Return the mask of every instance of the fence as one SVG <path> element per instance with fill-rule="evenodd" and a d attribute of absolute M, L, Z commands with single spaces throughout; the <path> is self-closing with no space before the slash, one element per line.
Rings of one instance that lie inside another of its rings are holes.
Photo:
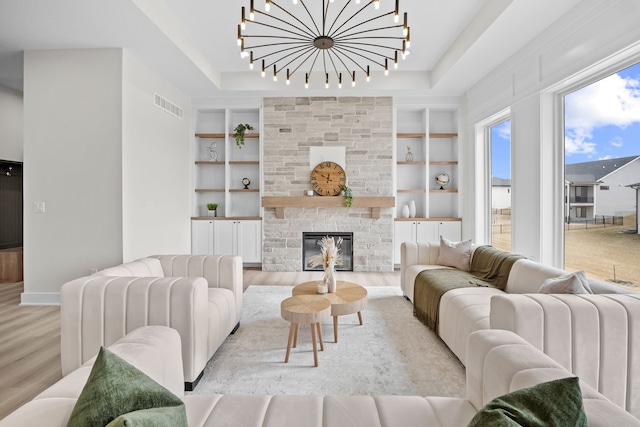
<path fill-rule="evenodd" d="M 609 226 L 619 226 L 624 225 L 623 216 L 610 216 L 600 215 L 590 219 L 572 218 L 567 218 L 565 225 L 565 230 L 570 230 L 580 228 L 603 228 Z"/>

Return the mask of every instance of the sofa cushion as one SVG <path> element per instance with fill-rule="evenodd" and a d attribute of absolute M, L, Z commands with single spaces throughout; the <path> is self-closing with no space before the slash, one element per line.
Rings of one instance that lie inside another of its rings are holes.
<path fill-rule="evenodd" d="M 440 235 L 440 250 L 437 262 L 438 265 L 454 267 L 464 271 L 469 271 L 470 267 L 470 262 L 472 250 L 472 241 L 469 240 L 458 242 L 451 241 Z"/>
<path fill-rule="evenodd" d="M 538 384 L 532 387 L 521 389 L 496 398 L 491 401 L 481 408 L 468 425 L 469 427 L 484 426 L 527 426 L 531 427 L 560 426 L 587 426 L 587 419 L 583 408 L 581 388 L 577 377 L 569 377 Z"/>
<path fill-rule="evenodd" d="M 134 421 L 133 425 L 139 425 L 143 422 L 151 423 L 145 425 L 158 425 L 187 426 L 186 414 L 183 402 L 178 397 L 133 366 L 103 347 L 101 347 L 88 379 L 72 411 L 67 427 L 80 427 L 97 425 L 102 426 L 108 425 L 113 426 L 123 425 L 125 420 Z M 128 414 L 113 425 L 109 424 L 124 414 Z M 163 408 L 157 411 L 143 411 L 143 410 Z M 169 424 L 158 424 L 162 419 Z"/>
<path fill-rule="evenodd" d="M 101 270 L 94 274 L 100 276 L 110 276 L 114 277 L 121 276 L 144 277 L 165 277 L 165 275 L 160 260 L 155 258 L 144 258 Z"/>
<path fill-rule="evenodd" d="M 546 279 L 543 283 L 538 292 L 544 294 L 589 294 L 593 293 L 590 288 L 587 278 L 584 271 L 577 271 L 577 272 L 565 274 L 558 277 Z"/>

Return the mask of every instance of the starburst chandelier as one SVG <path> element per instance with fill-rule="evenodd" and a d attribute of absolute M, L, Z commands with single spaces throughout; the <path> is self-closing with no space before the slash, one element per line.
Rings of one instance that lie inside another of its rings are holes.
<path fill-rule="evenodd" d="M 395 8 L 387 12 L 381 11 L 381 2 L 391 3 L 391 0 L 360 0 L 292 0 L 292 5 L 287 8 L 271 0 L 264 0 L 264 12 L 254 7 L 254 0 L 250 0 L 248 14 L 245 7 L 241 7 L 241 21 L 238 25 L 237 39 L 242 58 L 248 58 L 250 68 L 259 67 L 264 78 L 268 72 L 276 82 L 279 75 L 285 74 L 287 86 L 295 73 L 304 74 L 305 88 L 309 87 L 312 71 L 322 71 L 325 87 L 329 89 L 330 83 L 342 87 L 343 77 L 354 86 L 359 74 L 369 82 L 372 71 L 381 70 L 388 76 L 390 67 L 397 68 L 399 58 L 404 59 L 409 54 L 410 40 L 410 31 L 406 11 L 400 19 L 399 0 L 395 0 Z"/>

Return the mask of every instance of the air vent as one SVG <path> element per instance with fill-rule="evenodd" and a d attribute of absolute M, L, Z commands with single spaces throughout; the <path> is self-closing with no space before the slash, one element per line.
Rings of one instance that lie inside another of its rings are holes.
<path fill-rule="evenodd" d="M 155 96 L 155 105 L 167 112 L 178 118 L 183 119 L 183 109 L 173 103 L 160 95 L 156 93 Z"/>

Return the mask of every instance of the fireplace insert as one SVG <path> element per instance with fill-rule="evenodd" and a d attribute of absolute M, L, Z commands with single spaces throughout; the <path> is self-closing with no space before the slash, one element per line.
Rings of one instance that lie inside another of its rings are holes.
<path fill-rule="evenodd" d="M 343 261 L 342 265 L 336 267 L 336 271 L 353 271 L 353 233 L 349 232 L 303 232 L 303 252 L 302 256 L 303 264 L 303 271 L 323 271 L 323 266 L 309 267 L 309 258 L 321 252 L 320 243 L 323 237 L 333 237 L 336 241 L 342 237 L 342 242 L 339 248 L 343 256 Z"/>

